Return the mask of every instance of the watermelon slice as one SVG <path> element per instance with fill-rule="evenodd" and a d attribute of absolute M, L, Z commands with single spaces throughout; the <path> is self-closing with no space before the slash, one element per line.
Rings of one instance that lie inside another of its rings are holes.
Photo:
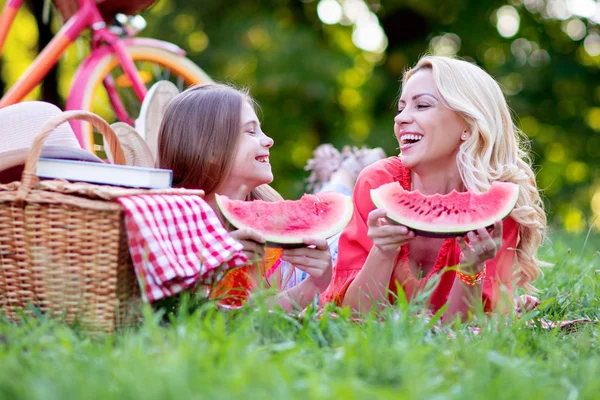
<path fill-rule="evenodd" d="M 303 237 L 322 238 L 328 238 L 340 232 L 350 220 L 353 210 L 351 198 L 335 192 L 324 192 L 317 195 L 305 194 L 298 200 L 288 200 L 275 202 L 230 200 L 227 196 L 216 195 L 216 201 L 221 212 L 230 224 L 239 229 L 246 227 L 251 228 L 262 234 L 270 247 L 291 248 L 304 246 L 302 241 Z"/>
<path fill-rule="evenodd" d="M 491 227 L 495 221 L 505 219 L 515 206 L 519 195 L 519 188 L 517 184 L 502 182 L 493 182 L 488 192 L 478 194 L 470 191 L 464 192 L 453 191 L 448 194 L 426 196 L 417 191 L 408 191 L 402 188 L 398 182 L 392 182 L 371 190 L 371 200 L 376 207 L 387 210 L 387 218 L 393 222 L 406 226 L 419 235 L 431 237 L 450 237 L 459 236 L 482 227 Z"/>

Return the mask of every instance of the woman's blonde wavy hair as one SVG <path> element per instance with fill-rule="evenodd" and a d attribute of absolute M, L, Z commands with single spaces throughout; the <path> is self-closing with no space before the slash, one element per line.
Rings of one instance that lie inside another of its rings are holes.
<path fill-rule="evenodd" d="M 488 191 L 492 181 L 503 181 L 517 183 L 520 189 L 517 205 L 510 215 L 520 225 L 513 276 L 518 286 L 524 287 L 528 291 L 536 291 L 531 284 L 541 273 L 540 267 L 549 265 L 537 259 L 536 254 L 545 234 L 547 220 L 532 168 L 529 153 L 529 140 L 513 123 L 510 110 L 499 85 L 487 72 L 475 65 L 455 58 L 439 56 L 423 56 L 415 66 L 404 74 L 403 85 L 419 70 L 428 69 L 432 71 L 435 84 L 445 105 L 460 114 L 468 124 L 471 135 L 461 144 L 457 157 L 457 165 L 466 189 L 478 192 Z"/>

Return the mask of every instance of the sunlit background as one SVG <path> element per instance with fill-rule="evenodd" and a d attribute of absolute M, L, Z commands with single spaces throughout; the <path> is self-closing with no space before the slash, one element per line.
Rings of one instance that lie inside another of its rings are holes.
<path fill-rule="evenodd" d="M 510 1 L 444 0 L 367 1 L 361 0 L 264 0 L 248 2 L 213 0 L 162 0 L 143 13 L 149 27 L 141 34 L 173 42 L 185 49 L 191 58 L 216 80 L 249 87 L 261 105 L 264 129 L 275 139 L 272 162 L 276 176 L 275 187 L 289 198 L 298 197 L 304 190 L 304 166 L 313 149 L 320 143 L 331 142 L 339 148 L 344 145 L 382 146 L 390 156 L 398 152 L 392 133 L 392 119 L 402 73 L 423 54 L 456 55 L 481 65 L 499 81 L 514 111 L 518 124 L 531 139 L 539 185 L 544 194 L 549 215 L 555 229 L 584 234 L 589 227 L 600 228 L 600 144 L 600 4 L 594 0 L 516 0 Z M 37 23 L 31 12 L 24 10 L 20 14 L 7 43 L 1 71 L 5 85 L 10 85 L 32 60 L 38 49 Z M 69 51 L 59 67 L 58 93 L 65 98 L 74 71 L 87 51 L 85 41 L 80 39 Z M 52 18 L 52 27 L 55 31 L 63 24 L 59 18 Z"/>

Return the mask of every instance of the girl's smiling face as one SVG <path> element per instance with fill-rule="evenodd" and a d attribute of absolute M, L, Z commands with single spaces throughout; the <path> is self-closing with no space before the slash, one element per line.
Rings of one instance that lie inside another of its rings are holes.
<path fill-rule="evenodd" d="M 445 168 L 456 168 L 456 156 L 461 143 L 466 137 L 461 137 L 467 130 L 467 125 L 457 112 L 450 109 L 444 104 L 435 84 L 431 69 L 425 68 L 416 72 L 404 85 L 398 107 L 398 113 L 394 119 L 394 132 L 400 146 L 402 163 L 407 167 L 413 169 L 423 166 L 436 169 Z"/>
<path fill-rule="evenodd" d="M 240 138 L 238 147 L 231 172 L 228 178 L 228 186 L 239 187 L 245 185 L 249 191 L 261 185 L 270 183 L 274 180 L 269 159 L 269 150 L 275 142 L 263 132 L 261 128 L 260 123 L 254 109 L 248 101 L 244 101 L 242 105 L 241 116 L 241 127 Z"/>

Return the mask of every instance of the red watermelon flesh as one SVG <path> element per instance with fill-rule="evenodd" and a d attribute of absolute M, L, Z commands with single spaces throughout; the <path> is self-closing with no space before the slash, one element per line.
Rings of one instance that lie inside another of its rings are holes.
<path fill-rule="evenodd" d="M 317 195 L 305 194 L 298 200 L 289 200 L 273 202 L 269 202 L 258 200 L 253 201 L 231 200 L 226 196 L 216 195 L 217 204 L 221 212 L 230 224 L 239 229 L 247 227 L 255 230 L 264 236 L 268 246 L 279 247 L 300 247 L 304 245 L 302 239 L 306 237 L 317 238 L 328 238 L 340 232 L 350 220 L 353 209 L 351 198 L 335 192 L 324 192 Z"/>
<path fill-rule="evenodd" d="M 516 184 L 504 182 L 493 182 L 489 190 L 485 193 L 463 192 L 453 192 L 443 195 L 438 194 L 427 196 L 417 191 L 408 191 L 402 188 L 398 182 L 392 182 L 371 190 L 371 199 L 375 206 L 386 210 L 388 219 L 414 230 L 416 234 L 432 237 L 450 237 L 460 235 L 479 228 L 492 226 L 495 221 L 503 219 L 508 216 L 516 204 L 519 194 L 519 188 Z"/>

